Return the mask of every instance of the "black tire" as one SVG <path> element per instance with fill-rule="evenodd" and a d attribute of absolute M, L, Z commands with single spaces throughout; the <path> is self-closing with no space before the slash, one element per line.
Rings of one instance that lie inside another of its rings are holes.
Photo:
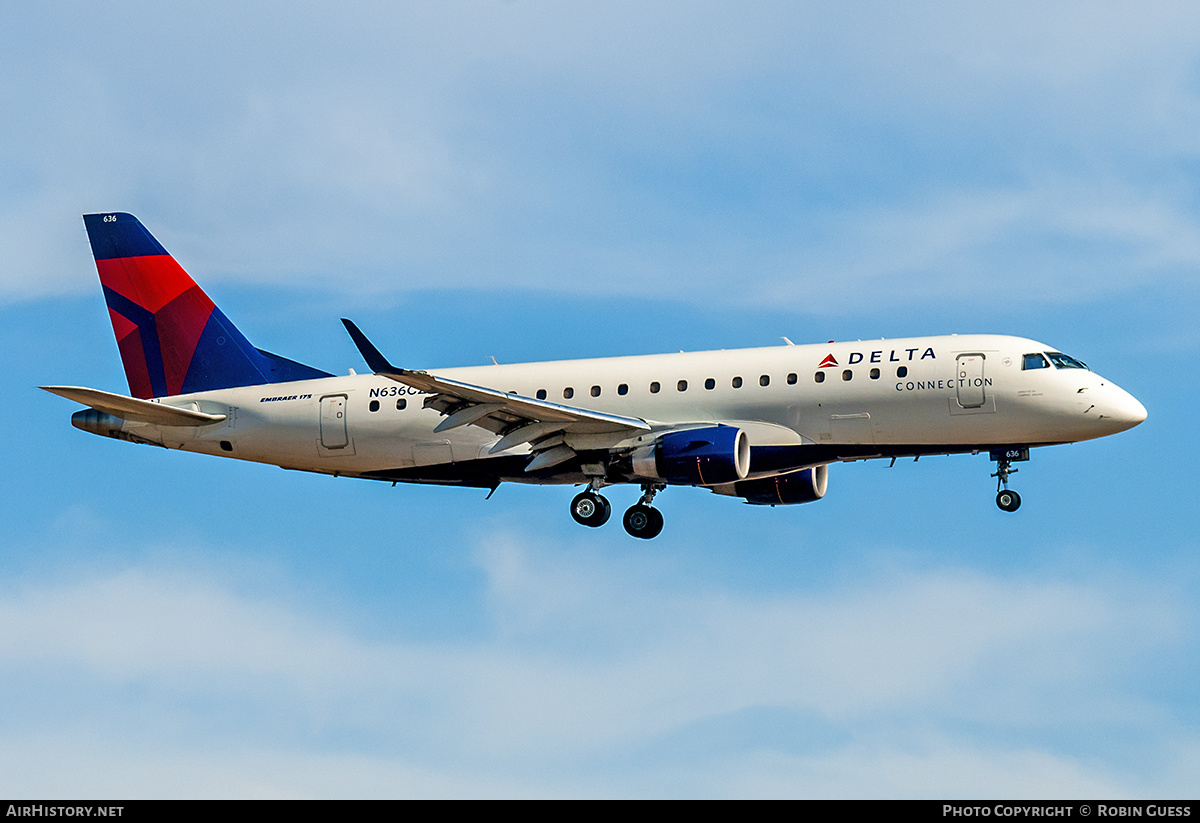
<path fill-rule="evenodd" d="M 1021 500 L 1019 494 L 1014 491 L 1008 490 L 1003 490 L 997 494 L 996 501 L 997 506 L 1002 510 L 1008 512 L 1014 512 L 1021 506 Z"/>
<path fill-rule="evenodd" d="M 603 512 L 596 526 L 604 525 L 610 518 L 612 511 L 611 503 L 602 495 L 596 495 L 597 499 L 601 505 Z"/>
<path fill-rule="evenodd" d="M 659 535 L 664 527 L 664 519 L 660 510 L 650 507 L 650 511 L 653 519 L 652 526 L 648 534 L 645 535 L 646 539 L 650 539 Z"/>
<path fill-rule="evenodd" d="M 623 525 L 629 535 L 642 539 L 651 539 L 661 533 L 664 523 L 663 517 L 660 511 L 652 507 L 641 504 L 636 504 L 627 510 L 623 519 Z"/>
<path fill-rule="evenodd" d="M 602 496 L 589 491 L 585 491 L 574 498 L 571 504 L 571 515 L 577 523 L 590 527 L 598 527 L 607 522 L 611 514 L 611 504 Z"/>

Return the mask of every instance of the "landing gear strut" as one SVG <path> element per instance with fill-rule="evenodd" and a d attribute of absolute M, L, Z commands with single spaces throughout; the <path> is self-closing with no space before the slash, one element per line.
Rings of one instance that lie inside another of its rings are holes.
<path fill-rule="evenodd" d="M 1028 460 L 1028 449 L 1009 449 L 1011 450 L 993 451 L 990 456 L 997 462 L 997 472 L 990 476 L 998 478 L 996 504 L 1002 510 L 1008 512 L 1014 512 L 1021 506 L 1021 499 L 1018 493 L 1008 488 L 1008 480 L 1010 475 L 1019 471 L 1011 466 L 1011 462 Z"/>
<path fill-rule="evenodd" d="M 662 531 L 664 520 L 660 511 L 650 505 L 656 493 L 666 487 L 661 485 L 643 484 L 643 496 L 638 503 L 628 509 L 623 518 L 623 525 L 629 535 L 643 539 L 650 539 L 656 536 Z"/>

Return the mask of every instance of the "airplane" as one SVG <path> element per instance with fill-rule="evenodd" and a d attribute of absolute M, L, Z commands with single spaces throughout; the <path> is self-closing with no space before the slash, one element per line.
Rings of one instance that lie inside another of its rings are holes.
<path fill-rule="evenodd" d="M 625 483 L 641 487 L 641 498 L 623 514 L 624 530 L 647 540 L 660 534 L 665 519 L 652 502 L 668 486 L 696 486 L 759 505 L 803 504 L 825 497 L 831 463 L 984 452 L 996 463 L 997 506 L 1012 513 L 1022 502 L 1008 481 L 1033 448 L 1093 439 L 1131 429 L 1148 415 L 1140 401 L 1074 358 L 1034 340 L 1002 335 L 957 335 L 803 345 L 693 352 L 422 370 L 393 365 L 350 319 L 342 322 L 371 372 L 338 376 L 256 348 L 132 214 L 116 212 L 83 215 L 131 394 L 74 386 L 39 387 L 89 407 L 72 414 L 73 426 L 96 435 L 325 474 L 388 481 L 495 489 L 504 482 L 585 486 L 571 501 L 570 514 L 582 526 L 601 527 L 612 513 L 602 488 Z"/>

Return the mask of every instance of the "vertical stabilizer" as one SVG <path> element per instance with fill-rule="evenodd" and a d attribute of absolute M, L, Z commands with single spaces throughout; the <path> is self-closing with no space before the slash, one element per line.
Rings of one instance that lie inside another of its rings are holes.
<path fill-rule="evenodd" d="M 125 212 L 83 215 L 132 396 L 145 399 L 239 386 L 283 382 L 329 376 L 324 372 L 256 349 L 135 217 Z"/>

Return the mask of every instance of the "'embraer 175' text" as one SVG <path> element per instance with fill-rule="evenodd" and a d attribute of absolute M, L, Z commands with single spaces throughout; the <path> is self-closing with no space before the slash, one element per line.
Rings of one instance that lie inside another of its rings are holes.
<path fill-rule="evenodd" d="M 260 398 L 260 403 L 270 402 L 291 401 L 296 400 L 311 399 L 312 395 L 310 394 L 301 394 L 297 395 L 269 396 Z"/>

